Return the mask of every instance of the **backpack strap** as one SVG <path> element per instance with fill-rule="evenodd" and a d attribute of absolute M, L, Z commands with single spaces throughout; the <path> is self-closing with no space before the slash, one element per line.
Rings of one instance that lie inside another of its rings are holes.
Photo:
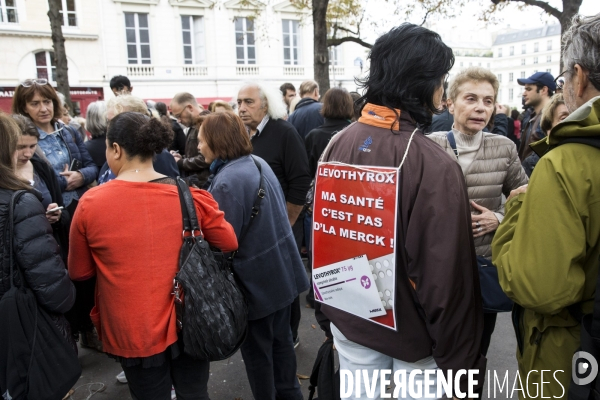
<path fill-rule="evenodd" d="M 448 141 L 457 159 L 458 159 L 459 155 L 456 142 L 455 137 L 451 129 L 446 135 Z"/>

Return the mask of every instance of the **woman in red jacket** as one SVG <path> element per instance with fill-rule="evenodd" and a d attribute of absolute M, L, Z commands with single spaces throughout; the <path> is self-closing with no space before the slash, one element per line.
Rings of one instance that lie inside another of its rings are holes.
<path fill-rule="evenodd" d="M 178 399 L 208 399 L 207 386 L 209 366 L 208 361 L 195 360 L 185 355 L 177 334 L 172 282 L 178 270 L 179 251 L 182 243 L 182 218 L 177 188 L 173 179 L 160 174 L 153 169 L 152 157 L 170 144 L 172 139 L 170 129 L 158 121 L 139 113 L 128 112 L 117 115 L 111 122 L 107 134 L 107 162 L 117 178 L 104 185 L 91 189 L 82 198 L 73 219 L 70 236 L 69 273 L 73 280 L 83 280 L 97 276 L 96 301 L 91 316 L 107 353 L 123 365 L 133 399 L 170 399 L 171 385 L 175 387 Z M 233 229 L 210 194 L 202 190 L 191 189 L 203 234 L 211 244 L 227 252 L 237 249 L 237 240 Z"/>

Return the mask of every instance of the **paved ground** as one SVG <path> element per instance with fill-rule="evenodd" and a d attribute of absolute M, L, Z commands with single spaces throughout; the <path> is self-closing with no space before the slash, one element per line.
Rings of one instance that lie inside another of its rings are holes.
<path fill-rule="evenodd" d="M 77 385 L 99 382 L 105 385 L 105 390 L 94 395 L 91 400 L 118 400 L 131 398 L 126 384 L 121 384 L 116 381 L 115 377 L 121 370 L 117 363 L 103 354 L 87 349 L 81 349 L 79 358 L 83 368 L 83 373 Z M 212 400 L 251 400 L 252 397 L 240 352 L 225 361 L 212 363 L 209 384 L 209 392 Z M 505 373 L 509 371 L 509 380 L 511 387 L 517 368 L 515 357 L 516 342 L 512 328 L 509 313 L 499 314 L 488 356 L 488 371 L 495 371 L 498 376 L 504 377 Z M 302 319 L 299 332 L 301 341 L 296 351 L 298 363 L 298 373 L 302 375 L 310 375 L 315 356 L 325 336 L 316 323 L 313 309 L 303 308 Z M 506 389 L 501 394 L 497 388 L 495 396 L 491 385 L 491 396 L 487 396 L 487 382 L 484 391 L 484 399 L 504 399 L 511 398 L 507 393 Z M 73 400 L 81 400 L 86 399 L 89 393 L 86 385 L 77 390 L 72 397 Z M 308 380 L 301 380 L 304 397 L 308 400 Z M 304 294 L 300 297 L 304 303 Z"/>

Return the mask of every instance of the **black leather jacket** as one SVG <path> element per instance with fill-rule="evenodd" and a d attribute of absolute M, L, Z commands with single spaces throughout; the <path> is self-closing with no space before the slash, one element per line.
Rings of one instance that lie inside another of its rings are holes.
<path fill-rule="evenodd" d="M 63 313 L 71 308 L 75 300 L 75 289 L 61 258 L 58 246 L 53 236 L 53 230 L 46 218 L 44 209 L 35 191 L 23 193 L 15 205 L 14 218 L 14 228 L 12 244 L 14 251 L 13 259 L 21 270 L 28 286 L 33 290 L 40 305 L 50 312 Z M 0 299 L 10 287 L 9 245 L 7 241 L 8 223 L 8 208 L 13 191 L 0 189 L 0 255 Z M 18 287 L 22 284 L 19 273 L 14 269 L 14 282 Z"/>

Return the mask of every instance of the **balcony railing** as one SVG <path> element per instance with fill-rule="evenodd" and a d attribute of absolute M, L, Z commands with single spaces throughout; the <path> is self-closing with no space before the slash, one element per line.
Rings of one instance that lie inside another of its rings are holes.
<path fill-rule="evenodd" d="M 339 76 L 343 76 L 345 71 L 343 66 L 335 66 L 335 67 L 330 65 L 329 68 L 329 74 L 332 75 Z"/>
<path fill-rule="evenodd" d="M 184 66 L 183 69 L 183 75 L 186 76 L 207 76 L 208 74 L 208 68 L 205 66 Z"/>
<path fill-rule="evenodd" d="M 283 75 L 286 76 L 304 76 L 305 74 L 305 70 L 303 66 L 284 66 L 283 69 Z"/>
<path fill-rule="evenodd" d="M 241 80 L 250 79 L 292 81 L 301 81 L 313 78 L 314 73 L 312 65 L 283 65 L 279 64 L 249 65 L 232 64 L 224 65 L 194 65 L 190 64 L 170 65 L 127 64 L 108 66 L 107 76 L 124 75 L 143 81 L 188 81 Z M 359 69 L 350 66 L 338 65 L 329 67 L 330 77 L 336 80 L 353 80 Z"/>
<path fill-rule="evenodd" d="M 260 71 L 258 66 L 249 66 L 246 65 L 242 66 L 236 66 L 236 75 L 240 76 L 259 75 Z"/>
<path fill-rule="evenodd" d="M 128 66 L 127 69 L 127 76 L 148 77 L 154 76 L 154 68 L 153 66 L 141 65 L 135 65 L 133 66 Z"/>

